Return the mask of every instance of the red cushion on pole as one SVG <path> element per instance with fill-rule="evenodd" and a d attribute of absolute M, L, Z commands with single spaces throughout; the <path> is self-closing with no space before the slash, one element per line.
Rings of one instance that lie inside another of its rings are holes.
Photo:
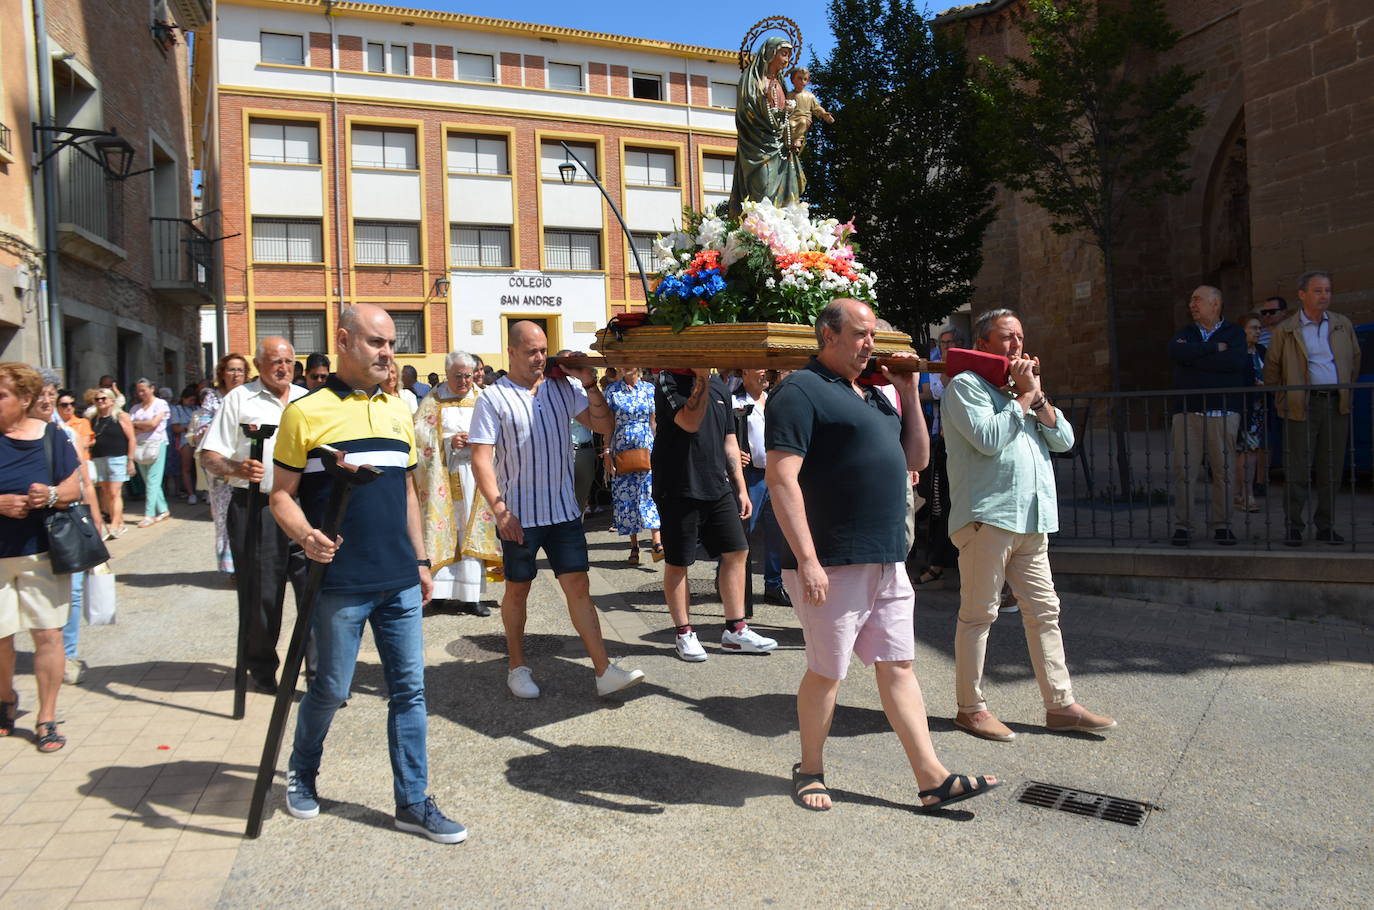
<path fill-rule="evenodd" d="M 945 381 L 949 380 L 963 371 L 971 371 L 998 387 L 1006 386 L 1009 380 L 1009 359 L 1003 356 L 975 350 L 951 348 L 945 359 Z"/>

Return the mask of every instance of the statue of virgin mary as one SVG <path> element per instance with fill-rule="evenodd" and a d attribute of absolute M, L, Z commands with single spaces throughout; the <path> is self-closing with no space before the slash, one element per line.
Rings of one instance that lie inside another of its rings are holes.
<path fill-rule="evenodd" d="M 730 215 L 739 215 L 743 200 L 761 201 L 766 198 L 779 207 L 798 202 L 805 188 L 805 177 L 789 136 L 788 102 L 782 80 L 791 63 L 794 48 L 782 36 L 769 36 L 742 72 L 738 88 L 736 115 L 737 143 L 732 192 L 729 204 Z"/>

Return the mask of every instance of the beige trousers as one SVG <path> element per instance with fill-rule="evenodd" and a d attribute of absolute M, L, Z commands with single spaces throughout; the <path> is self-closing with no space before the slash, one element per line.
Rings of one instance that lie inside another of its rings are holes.
<path fill-rule="evenodd" d="M 1018 601 L 1032 666 L 1047 709 L 1061 708 L 1075 703 L 1067 667 L 1059 622 L 1060 603 L 1055 591 L 1047 555 L 1048 534 L 1016 534 L 984 523 L 972 522 L 951 533 L 951 541 L 959 549 L 960 603 L 955 640 L 955 676 L 958 711 L 972 714 L 987 708 L 982 685 L 987 639 L 991 625 L 997 618 L 1004 581 L 1009 584 Z"/>
<path fill-rule="evenodd" d="M 1214 530 L 1229 528 L 1232 508 L 1231 493 L 1238 488 L 1235 477 L 1235 453 L 1240 414 L 1232 413 L 1221 416 L 1207 416 L 1195 413 L 1179 413 L 1172 417 L 1172 440 L 1174 527 L 1196 532 L 1195 521 L 1191 513 L 1194 503 L 1195 488 L 1205 463 L 1211 469 L 1210 508 L 1206 517 L 1208 526 Z"/>

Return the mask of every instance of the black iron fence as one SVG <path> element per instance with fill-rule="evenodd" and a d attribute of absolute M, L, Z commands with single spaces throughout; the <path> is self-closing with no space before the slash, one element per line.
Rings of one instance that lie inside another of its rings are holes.
<path fill-rule="evenodd" d="M 75 146 L 69 146 L 60 150 L 55 159 L 59 175 L 57 183 L 59 223 L 71 223 L 93 235 L 118 246 L 123 245 L 123 182 L 109 179 L 102 165 Z"/>
<path fill-rule="evenodd" d="M 154 217 L 151 221 L 153 249 L 153 282 L 183 285 L 209 293 L 213 278 L 214 256 L 214 244 L 195 222 L 189 219 Z"/>
<path fill-rule="evenodd" d="M 1059 394 L 1053 398 L 1074 428 L 1076 441 L 1072 451 L 1055 455 L 1060 531 L 1054 538 L 1057 545 L 1165 546 L 1273 548 L 1331 546 L 1362 551 L 1374 550 L 1374 382 L 1327 386 L 1269 386 L 1229 390 L 1223 401 L 1215 389 L 1091 394 Z M 1309 409 L 1309 420 L 1284 420 L 1277 415 L 1275 395 L 1301 391 Z M 1340 413 L 1341 393 L 1348 393 L 1349 413 Z"/>

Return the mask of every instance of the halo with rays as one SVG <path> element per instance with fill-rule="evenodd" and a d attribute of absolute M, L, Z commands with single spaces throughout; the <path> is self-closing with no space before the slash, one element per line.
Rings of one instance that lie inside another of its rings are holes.
<path fill-rule="evenodd" d="M 781 31 L 787 36 L 794 50 L 795 59 L 799 59 L 802 47 L 802 34 L 800 28 L 792 19 L 782 16 L 770 16 L 759 21 L 752 26 L 741 43 L 739 54 L 739 64 L 741 72 L 748 66 L 754 55 L 754 44 L 766 33 L 774 30 Z"/>

